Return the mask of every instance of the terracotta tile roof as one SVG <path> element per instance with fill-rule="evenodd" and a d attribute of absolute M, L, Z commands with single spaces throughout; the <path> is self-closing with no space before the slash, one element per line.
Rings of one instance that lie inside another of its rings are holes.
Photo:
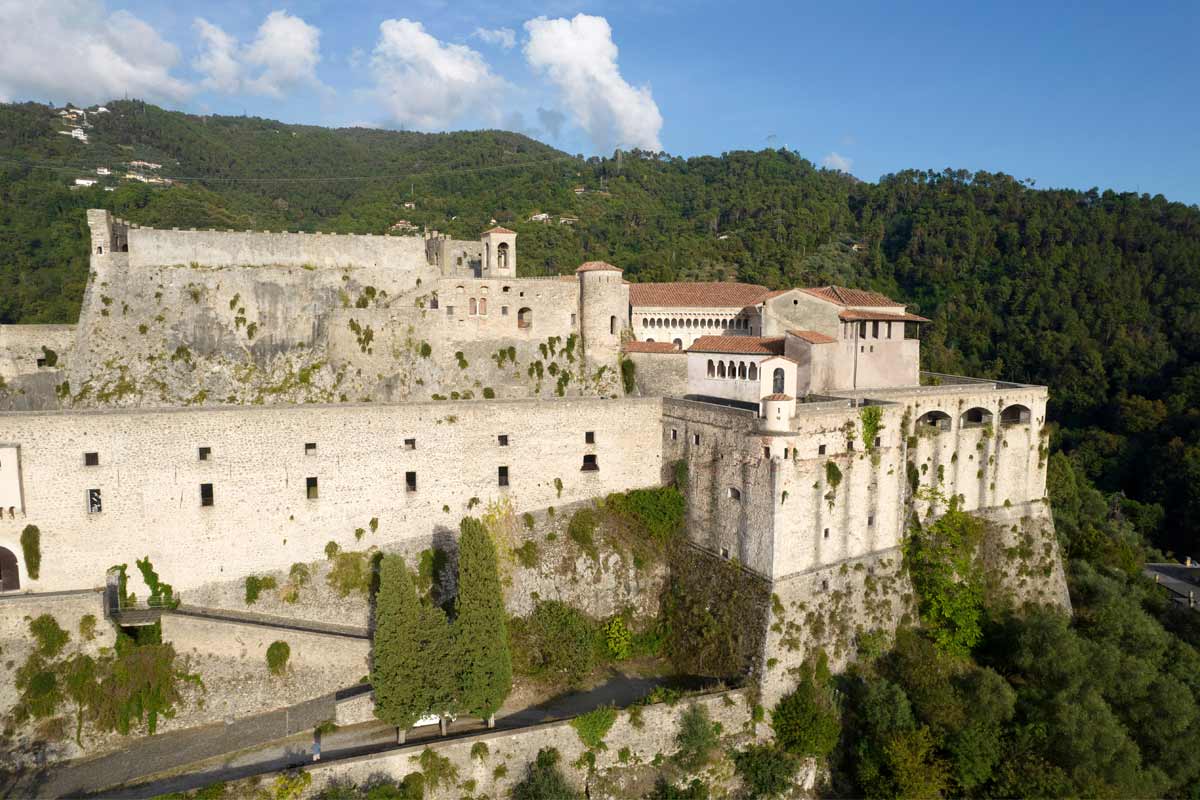
<path fill-rule="evenodd" d="M 761 399 L 764 401 L 792 401 L 794 398 L 784 393 L 777 393 L 766 396 Z"/>
<path fill-rule="evenodd" d="M 931 320 L 912 313 L 890 313 L 882 311 L 876 312 L 857 310 L 846 310 L 839 312 L 839 318 L 843 321 L 857 321 L 876 320 L 922 322 L 930 322 Z"/>
<path fill-rule="evenodd" d="M 582 272 L 598 271 L 602 270 L 622 272 L 620 268 L 603 261 L 589 261 L 581 265 L 576 271 L 577 273 Z"/>
<path fill-rule="evenodd" d="M 809 294 L 844 307 L 853 306 L 881 307 L 904 306 L 880 293 L 866 290 L 852 289 L 831 285 L 826 287 L 804 288 L 800 290 Z"/>
<path fill-rule="evenodd" d="M 499 226 L 496 226 L 484 232 L 485 235 L 494 233 L 503 234 L 515 234 L 515 231 Z"/>
<path fill-rule="evenodd" d="M 667 283 L 635 283 L 630 285 L 630 302 L 632 306 L 671 307 L 743 308 L 758 303 L 768 292 L 765 286 L 731 282 L 671 282 Z"/>
<path fill-rule="evenodd" d="M 723 336 L 701 336 L 688 348 L 690 352 L 705 352 L 747 354 L 756 355 L 782 355 L 785 340 L 781 337 Z"/>
<path fill-rule="evenodd" d="M 811 344 L 822 344 L 835 343 L 837 339 L 818 332 L 806 330 L 788 330 L 787 333 L 802 339 Z"/>
<path fill-rule="evenodd" d="M 655 353 L 680 353 L 684 352 L 670 342 L 629 341 L 624 344 L 622 349 L 626 352 Z"/>

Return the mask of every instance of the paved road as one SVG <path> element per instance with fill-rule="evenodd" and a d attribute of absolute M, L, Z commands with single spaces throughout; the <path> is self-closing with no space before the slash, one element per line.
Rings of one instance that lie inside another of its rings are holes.
<path fill-rule="evenodd" d="M 236 737 L 225 736 L 222 731 L 237 726 L 210 726 L 153 737 L 128 750 L 67 767 L 34 789 L 39 797 L 72 797 L 157 776 L 151 780 L 116 791 L 102 791 L 104 798 L 150 798 L 161 794 L 198 788 L 215 782 L 228 781 L 311 763 L 314 726 L 333 715 L 327 711 L 308 715 L 306 724 L 299 724 L 293 710 L 290 736 L 279 732 L 280 721 L 251 718 Z M 606 704 L 623 707 L 642 699 L 665 680 L 628 676 L 614 670 L 608 681 L 590 690 L 563 694 L 535 707 L 500 712 L 496 722 L 496 729 L 513 729 L 575 716 Z M 439 736 L 437 726 L 411 730 L 403 747 L 396 744 L 394 727 L 375 722 L 345 727 L 322 736 L 322 762 L 420 745 Z M 479 719 L 460 719 L 449 728 L 448 737 L 469 736 L 486 730 Z M 169 744 L 156 742 L 171 737 Z"/>
<path fill-rule="evenodd" d="M 18 786 L 13 796 L 29 794 L 41 797 L 70 797 L 112 786 L 117 786 L 151 775 L 293 735 L 301 731 L 311 731 L 322 722 L 334 717 L 333 694 L 290 707 L 241 719 L 229 724 L 218 723 L 142 738 L 132 747 L 91 759 L 73 762 L 50 773 L 32 777 L 29 782 Z"/>
<path fill-rule="evenodd" d="M 1200 611 L 1200 586 L 1194 581 L 1200 581 L 1200 568 L 1190 568 L 1175 564 L 1147 564 L 1142 571 L 1145 575 L 1167 589 L 1176 597 L 1172 598 L 1185 605 L 1188 603 L 1189 593 L 1193 592 L 1197 602 L 1196 608 Z"/>

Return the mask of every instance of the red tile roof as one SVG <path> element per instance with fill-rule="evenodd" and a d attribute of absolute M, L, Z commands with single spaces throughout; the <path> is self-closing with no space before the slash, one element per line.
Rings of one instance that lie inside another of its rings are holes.
<path fill-rule="evenodd" d="M 485 235 L 494 233 L 503 234 L 515 234 L 515 231 L 503 227 L 497 226 L 484 232 Z"/>
<path fill-rule="evenodd" d="M 769 292 L 765 286 L 730 282 L 672 282 L 668 283 L 634 283 L 630 285 L 630 302 L 632 306 L 674 307 L 743 308 L 758 303 Z"/>
<path fill-rule="evenodd" d="M 839 312 L 839 318 L 843 321 L 864 321 L 868 320 L 893 321 L 905 321 L 926 323 L 932 321 L 919 315 L 908 313 L 890 313 L 882 311 L 877 312 L 857 310 L 846 310 Z"/>
<path fill-rule="evenodd" d="M 653 353 L 683 353 L 677 346 L 670 342 L 628 341 L 623 346 L 623 351 L 628 352 Z"/>
<path fill-rule="evenodd" d="M 582 272 L 599 271 L 601 270 L 622 272 L 620 268 L 603 261 L 589 261 L 581 265 L 576 271 L 577 273 Z"/>
<path fill-rule="evenodd" d="M 784 339 L 780 337 L 718 336 L 701 336 L 688 348 L 690 352 L 704 352 L 761 355 L 779 355 L 783 354 Z"/>
<path fill-rule="evenodd" d="M 818 332 L 806 330 L 788 330 L 788 334 L 798 337 L 811 344 L 822 344 L 835 343 L 837 339 Z"/>
<path fill-rule="evenodd" d="M 777 393 L 766 396 L 761 399 L 764 401 L 789 401 L 795 399 L 792 397 L 784 393 Z"/>
<path fill-rule="evenodd" d="M 809 294 L 844 307 L 853 306 L 882 307 L 903 306 L 903 305 L 880 293 L 866 290 L 848 288 L 831 285 L 826 287 L 804 288 L 800 290 Z"/>

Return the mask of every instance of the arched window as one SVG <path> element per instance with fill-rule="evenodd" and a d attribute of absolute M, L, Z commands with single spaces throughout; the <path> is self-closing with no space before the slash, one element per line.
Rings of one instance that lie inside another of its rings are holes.
<path fill-rule="evenodd" d="M 1006 425 L 1029 424 L 1031 420 L 1031 412 L 1029 408 L 1023 405 L 1015 404 L 1004 409 L 1001 413 L 1001 424 Z"/>
<path fill-rule="evenodd" d="M 720 361 L 717 365 L 717 378 L 726 378 L 726 370 L 724 362 Z"/>
<path fill-rule="evenodd" d="M 479 301 L 479 315 L 487 315 L 487 299 L 482 297 Z"/>
<path fill-rule="evenodd" d="M 785 370 L 782 368 L 774 368 L 772 376 L 772 392 L 775 394 L 780 394 L 784 392 L 785 376 Z"/>
<path fill-rule="evenodd" d="M 648 321 L 645 317 L 642 320 L 642 327 L 647 329 L 648 325 Z"/>
<path fill-rule="evenodd" d="M 610 317 L 610 334 L 616 335 L 617 331 L 617 317 L 614 315 Z"/>
<path fill-rule="evenodd" d="M 708 359 L 707 364 L 707 376 L 711 378 L 715 376 L 715 367 L 713 359 Z"/>
<path fill-rule="evenodd" d="M 18 562 L 14 553 L 6 548 L 0 546 L 0 591 L 14 591 L 20 589 L 20 578 Z"/>
<path fill-rule="evenodd" d="M 754 381 L 758 380 L 758 369 L 755 363 L 751 363 L 748 372 L 748 376 L 751 381 Z"/>
<path fill-rule="evenodd" d="M 98 246 L 96 252 L 98 254 L 103 254 L 103 246 Z"/>
<path fill-rule="evenodd" d="M 456 292 L 461 295 L 465 293 L 465 287 L 461 285 L 460 285 L 456 287 Z"/>
<path fill-rule="evenodd" d="M 742 496 L 740 490 L 734 487 L 728 487 L 727 494 L 729 498 L 736 501 L 740 501 Z"/>
<path fill-rule="evenodd" d="M 517 316 L 518 329 L 530 329 L 532 325 L 533 316 L 531 308 L 524 307 L 519 309 Z"/>
<path fill-rule="evenodd" d="M 673 340 L 673 343 L 676 348 L 682 349 L 682 340 L 677 338 Z"/>
<path fill-rule="evenodd" d="M 509 255 L 509 244 L 501 242 L 497 248 L 497 267 L 500 269 L 505 269 L 508 267 Z"/>
<path fill-rule="evenodd" d="M 430 299 L 430 309 L 435 310 L 439 309 L 439 303 L 437 293 L 433 293 Z"/>
<path fill-rule="evenodd" d="M 469 315 L 476 315 L 478 312 L 477 304 L 477 300 L 472 297 L 469 301 Z"/>
<path fill-rule="evenodd" d="M 738 378 L 744 381 L 747 377 L 747 367 L 745 362 L 739 362 L 738 371 Z"/>

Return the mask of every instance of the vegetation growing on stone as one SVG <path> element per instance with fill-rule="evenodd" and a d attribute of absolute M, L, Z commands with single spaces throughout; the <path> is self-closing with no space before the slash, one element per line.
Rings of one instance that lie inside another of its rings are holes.
<path fill-rule="evenodd" d="M 806 662 L 800 668 L 796 687 L 781 699 L 771 713 L 771 725 L 776 740 L 782 748 L 797 755 L 822 758 L 832 752 L 838 741 L 840 724 L 830 676 L 824 654 L 820 653 L 817 657 Z"/>
<path fill-rule="evenodd" d="M 40 529 L 35 525 L 29 524 L 23 528 L 20 538 L 20 543 L 27 573 L 31 579 L 38 580 L 40 573 L 41 554 L 40 545 Z"/>
<path fill-rule="evenodd" d="M 556 748 L 544 748 L 538 751 L 536 758 L 529 764 L 525 777 L 512 788 L 511 800 L 582 800 L 582 796 L 566 778 L 559 765 L 561 756 Z"/>
<path fill-rule="evenodd" d="M 615 708 L 608 706 L 603 706 L 575 717 L 570 723 L 585 746 L 593 750 L 606 749 L 604 739 L 616 720 L 617 713 Z"/>
<path fill-rule="evenodd" d="M 263 576 L 249 575 L 244 580 L 244 597 L 246 605 L 252 605 L 256 603 L 263 591 L 269 591 L 277 588 L 277 580 L 272 576 Z"/>
<path fill-rule="evenodd" d="M 272 675 L 281 676 L 286 672 L 291 653 L 290 646 L 287 642 L 281 640 L 273 641 L 266 651 L 266 659 L 268 668 Z"/>
<path fill-rule="evenodd" d="M 711 719 L 705 706 L 694 703 L 686 708 L 680 716 L 679 727 L 675 737 L 676 751 L 673 758 L 680 767 L 690 772 L 694 772 L 707 765 L 718 746 L 720 737 L 717 726 Z"/>

